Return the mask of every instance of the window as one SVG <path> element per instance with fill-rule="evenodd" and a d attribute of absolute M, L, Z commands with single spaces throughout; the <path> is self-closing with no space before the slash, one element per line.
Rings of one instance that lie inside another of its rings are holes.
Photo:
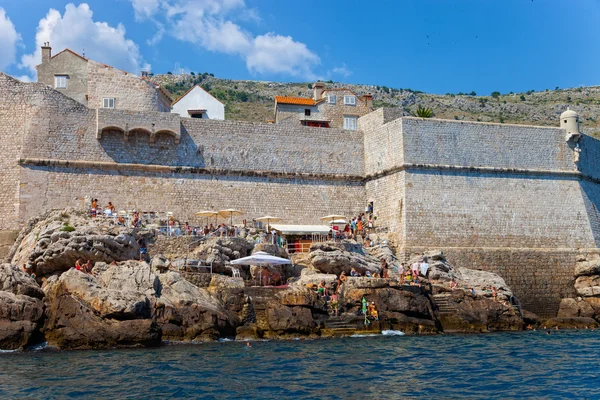
<path fill-rule="evenodd" d="M 356 97 L 354 96 L 344 96 L 344 105 L 356 105 Z"/>
<path fill-rule="evenodd" d="M 59 75 L 55 76 L 55 88 L 58 89 L 66 89 L 67 87 L 67 76 L 65 75 Z"/>
<path fill-rule="evenodd" d="M 310 116 L 311 114 L 311 110 L 309 109 L 305 109 L 305 116 Z"/>
<path fill-rule="evenodd" d="M 103 108 L 115 108 L 115 99 L 113 98 L 103 98 Z"/>
<path fill-rule="evenodd" d="M 192 115 L 191 113 L 191 118 L 201 119 L 203 118 L 203 114 L 201 113 L 193 113 Z"/>
<path fill-rule="evenodd" d="M 358 117 L 356 116 L 344 116 L 344 129 L 353 130 L 357 130 L 357 121 Z"/>
<path fill-rule="evenodd" d="M 336 95 L 329 95 L 327 97 L 329 105 L 330 104 L 336 104 Z"/>

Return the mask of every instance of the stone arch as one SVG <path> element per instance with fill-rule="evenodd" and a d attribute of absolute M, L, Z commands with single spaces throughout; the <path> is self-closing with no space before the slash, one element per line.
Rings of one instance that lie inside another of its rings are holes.
<path fill-rule="evenodd" d="M 152 143 L 153 141 L 153 132 L 148 129 L 145 127 L 137 126 L 136 126 L 129 128 L 125 133 L 125 139 L 123 140 L 127 141 L 130 135 L 133 134 L 137 133 L 146 134 L 149 136 L 149 142 Z"/>
<path fill-rule="evenodd" d="M 178 144 L 179 144 L 180 140 L 180 134 L 170 130 L 165 130 L 167 129 L 163 130 L 160 130 L 154 133 L 155 134 L 151 136 L 151 142 L 154 142 L 157 135 L 162 134 L 170 135 L 171 136 L 175 138 L 175 143 Z"/>
<path fill-rule="evenodd" d="M 113 131 L 117 131 L 125 135 L 126 133 L 126 128 L 121 127 L 116 125 L 112 125 L 110 126 L 106 126 L 99 129 L 98 128 L 97 134 L 97 138 L 99 141 L 102 137 L 102 134 L 106 132 Z"/>

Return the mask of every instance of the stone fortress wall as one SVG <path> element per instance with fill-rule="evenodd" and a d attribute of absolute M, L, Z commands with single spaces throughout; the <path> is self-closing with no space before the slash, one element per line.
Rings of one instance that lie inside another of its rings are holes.
<path fill-rule="evenodd" d="M 576 256 L 580 251 L 596 251 L 600 221 L 597 209 L 600 205 L 597 161 L 598 141 L 586 136 L 582 139 L 580 161 L 575 165 L 572 144 L 565 141 L 565 131 L 561 129 L 499 124 L 489 124 L 413 118 L 402 118 L 373 129 L 373 120 L 368 121 L 372 129 L 365 129 L 366 188 L 368 197 L 376 199 L 375 208 L 382 224 L 398 234 L 402 257 L 434 248 L 442 248 L 451 263 L 469 268 L 480 268 L 499 273 L 515 291 L 526 307 L 544 315 L 555 315 L 561 298 L 572 295 L 573 268 Z M 370 145 L 371 141 L 385 146 Z"/>
<path fill-rule="evenodd" d="M 380 109 L 359 118 L 359 131 L 181 118 L 167 113 L 88 109 L 56 91 L 39 84 L 24 84 L 0 73 L 0 134 L 3 143 L 2 174 L 1 230 L 17 229 L 26 219 L 50 208 L 81 206 L 85 195 L 99 198 L 101 203 L 112 201 L 120 209 L 172 211 L 182 220 L 194 221 L 193 212 L 202 209 L 238 208 L 245 211 L 248 220 L 268 213 L 284 217 L 286 223 L 319 223 L 319 216 L 331 213 L 357 214 L 369 200 L 374 202 L 378 226 L 395 234 L 400 258 L 432 248 L 441 248 L 455 265 L 496 271 L 504 277 L 527 309 L 546 315 L 555 314 L 559 299 L 571 295 L 572 273 L 576 255 L 581 251 L 597 251 L 600 230 L 599 141 L 589 137 L 582 137 L 580 159 L 576 166 L 572 144 L 565 141 L 564 129 L 398 117 L 398 110 Z"/>

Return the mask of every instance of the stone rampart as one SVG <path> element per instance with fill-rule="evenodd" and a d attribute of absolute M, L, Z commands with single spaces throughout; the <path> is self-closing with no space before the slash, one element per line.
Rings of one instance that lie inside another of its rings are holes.
<path fill-rule="evenodd" d="M 287 223 L 320 223 L 319 216 L 332 213 L 354 215 L 364 209 L 366 201 L 374 201 L 377 226 L 396 235 L 401 254 L 441 247 L 455 265 L 492 270 L 504 277 L 531 311 L 551 314 L 568 287 L 577 249 L 594 249 L 600 242 L 600 142 L 587 136 L 582 137 L 579 163 L 575 165 L 574 143 L 566 143 L 563 129 L 401 118 L 398 110 L 379 110 L 359 118 L 359 131 L 192 119 L 152 112 L 129 112 L 117 110 L 92 110 L 41 84 L 24 84 L 0 73 L 0 134 L 4 159 L 0 160 L 3 189 L 0 198 L 0 230 L 16 229 L 29 218 L 53 207 L 82 207 L 84 196 L 99 198 L 102 205 L 111 200 L 118 208 L 174 212 L 181 221 L 197 222 L 192 213 L 201 209 L 239 208 L 247 213 L 235 222 L 268 214 L 280 216 Z"/>

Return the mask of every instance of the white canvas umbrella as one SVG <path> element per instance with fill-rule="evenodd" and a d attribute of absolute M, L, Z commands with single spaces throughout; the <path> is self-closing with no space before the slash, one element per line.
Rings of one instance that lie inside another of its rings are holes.
<path fill-rule="evenodd" d="M 219 215 L 226 218 L 226 217 L 230 217 L 230 225 L 233 225 L 232 220 L 233 215 L 242 215 L 245 213 L 244 212 L 239 210 L 233 209 L 226 209 L 224 210 L 220 210 L 218 211 L 218 215 Z"/>
<path fill-rule="evenodd" d="M 274 265 L 293 264 L 290 260 L 284 258 L 273 256 L 265 252 L 259 252 L 261 251 L 255 253 L 250 256 L 238 259 L 231 261 L 231 264 L 236 265 L 255 265 L 259 266 Z"/>
<path fill-rule="evenodd" d="M 266 221 L 267 223 L 267 231 L 270 231 L 270 221 L 276 222 L 281 220 L 281 218 L 267 215 L 259 218 L 254 219 L 257 221 Z"/>
<path fill-rule="evenodd" d="M 333 222 L 333 221 L 346 218 L 345 215 L 331 214 L 333 215 L 329 215 L 319 218 L 323 221 L 329 221 Z"/>
<path fill-rule="evenodd" d="M 218 214 L 218 212 L 211 210 L 205 210 L 197 212 L 196 211 L 195 215 L 201 217 L 206 217 L 207 219 L 207 226 L 208 224 L 208 218 L 214 216 L 215 218 Z"/>

